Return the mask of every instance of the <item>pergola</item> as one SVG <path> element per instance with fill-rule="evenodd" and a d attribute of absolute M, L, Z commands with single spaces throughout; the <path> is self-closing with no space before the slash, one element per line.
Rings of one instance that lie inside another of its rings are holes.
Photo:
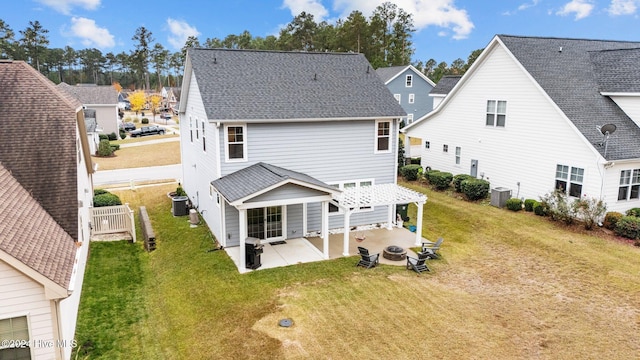
<path fill-rule="evenodd" d="M 422 242 L 422 231 L 423 206 L 427 200 L 426 195 L 396 184 L 391 183 L 351 188 L 347 188 L 331 202 L 344 210 L 344 235 L 343 256 L 349 256 L 349 247 L 350 215 L 362 207 L 370 207 L 382 205 L 389 205 L 387 226 L 390 230 L 395 219 L 393 211 L 395 205 L 409 203 L 415 203 L 417 206 L 416 231 L 416 239 L 415 243 L 418 247 Z"/>

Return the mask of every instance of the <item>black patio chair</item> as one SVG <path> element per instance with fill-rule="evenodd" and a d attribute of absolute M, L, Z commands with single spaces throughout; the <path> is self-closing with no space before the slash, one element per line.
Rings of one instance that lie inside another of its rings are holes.
<path fill-rule="evenodd" d="M 358 266 L 362 266 L 368 269 L 369 268 L 375 267 L 379 262 L 379 253 L 375 254 L 369 254 L 369 253 L 368 249 L 362 247 L 358 247 L 360 257 L 362 258 L 359 261 L 356 265 L 356 267 Z"/>
<path fill-rule="evenodd" d="M 439 257 L 438 251 L 439 251 L 442 244 L 444 240 L 441 236 L 436 242 L 432 242 L 428 241 L 422 243 L 422 245 L 420 253 L 424 254 L 430 258 L 435 259 Z"/>
<path fill-rule="evenodd" d="M 415 258 L 413 257 L 407 256 L 407 263 L 406 267 L 407 269 L 411 269 L 417 272 L 417 273 L 421 273 L 425 271 L 429 271 L 430 273 L 430 270 L 427 265 L 426 262 L 429 258 L 427 256 L 419 254 L 419 258 Z"/>

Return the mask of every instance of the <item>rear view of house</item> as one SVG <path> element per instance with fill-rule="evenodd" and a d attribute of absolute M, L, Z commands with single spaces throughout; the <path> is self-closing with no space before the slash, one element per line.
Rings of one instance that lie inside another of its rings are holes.
<path fill-rule="evenodd" d="M 89 243 L 89 210 L 93 194 L 91 161 L 82 105 L 24 62 L 18 61 L 1 61 L 0 66 L 0 84 L 6 95 L 0 106 L 2 115 L 0 130 L 0 341 L 0 359 L 69 359 L 72 351 L 79 302 Z"/>
<path fill-rule="evenodd" d="M 310 233 L 319 233 L 327 240 L 329 229 L 352 226 L 368 224 L 391 224 L 395 219 L 394 213 L 397 165 L 397 133 L 400 119 L 406 114 L 362 54 L 315 53 L 205 49 L 192 49 L 188 52 L 180 106 L 181 146 L 184 188 L 220 243 L 226 247 L 240 246 L 244 262 L 244 243 L 247 237 L 270 241 L 300 238 Z M 363 194 L 379 185 L 390 185 L 386 202 L 377 197 Z M 358 193 L 359 197 L 346 198 L 343 194 Z"/>

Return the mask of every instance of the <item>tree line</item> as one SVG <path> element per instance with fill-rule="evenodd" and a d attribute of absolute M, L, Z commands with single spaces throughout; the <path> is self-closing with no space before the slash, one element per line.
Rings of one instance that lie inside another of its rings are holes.
<path fill-rule="evenodd" d="M 25 61 L 56 83 L 65 82 L 69 84 L 92 83 L 100 85 L 118 83 L 127 89 L 157 89 L 163 86 L 179 86 L 187 49 L 193 47 L 293 51 L 348 52 L 363 53 L 374 68 L 409 65 L 415 50 L 412 38 L 415 31 L 412 15 L 390 2 L 385 2 L 376 8 L 370 17 L 366 17 L 359 11 L 354 11 L 345 19 L 338 19 L 334 25 L 324 21 L 316 22 L 312 14 L 302 12 L 281 30 L 278 35 L 270 35 L 265 37 L 253 36 L 247 31 L 228 35 L 224 38 L 207 38 L 202 42 L 196 37 L 189 37 L 180 52 L 171 52 L 155 40 L 152 33 L 144 26 L 137 28 L 133 36 L 134 49 L 128 52 L 103 54 L 99 49 L 91 48 L 76 50 L 69 46 L 62 48 L 49 48 L 48 31 L 37 21 L 30 21 L 28 27 L 16 34 L 4 20 L 0 19 L 0 58 Z M 481 53 L 481 49 L 471 53 L 466 61 L 460 58 L 449 64 L 432 59 L 415 61 L 413 65 L 436 83 L 442 76 L 450 74 L 463 74 Z"/>

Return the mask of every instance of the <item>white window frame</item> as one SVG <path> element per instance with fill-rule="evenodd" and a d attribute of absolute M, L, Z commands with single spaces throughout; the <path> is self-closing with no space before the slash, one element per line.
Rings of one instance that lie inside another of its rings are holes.
<path fill-rule="evenodd" d="M 631 201 L 640 199 L 640 169 L 626 169 L 621 171 L 620 180 L 618 188 L 618 201 Z M 624 198 L 621 198 L 622 191 L 624 191 Z"/>
<path fill-rule="evenodd" d="M 584 168 L 583 168 L 561 164 L 556 164 L 556 171 L 554 189 L 562 189 L 558 186 L 559 182 L 564 182 L 564 187 L 563 192 L 569 196 L 575 198 L 581 198 L 583 193 L 584 185 L 585 172 Z M 580 194 L 577 196 L 571 194 L 572 192 L 573 186 L 580 186 Z"/>
<path fill-rule="evenodd" d="M 448 144 L 443 144 L 443 152 L 444 154 L 448 154 Z"/>
<path fill-rule="evenodd" d="M 345 185 L 354 184 L 355 187 L 367 186 L 362 183 L 370 183 L 368 186 L 373 186 L 375 183 L 374 179 L 359 179 L 357 180 L 349 180 L 345 181 L 329 182 L 329 185 L 337 188 L 341 190 L 345 190 Z M 329 210 L 329 215 L 344 214 L 344 211 L 342 207 L 336 206 L 330 203 Z M 354 213 L 369 212 L 374 211 L 374 207 L 372 206 L 370 207 L 363 207 L 353 211 Z M 332 206 L 335 206 L 337 209 L 337 211 L 331 211 Z"/>
<path fill-rule="evenodd" d="M 430 150 L 430 141 L 425 141 L 425 145 L 424 148 L 428 150 Z"/>
<path fill-rule="evenodd" d="M 224 135 L 225 157 L 225 162 L 244 162 L 248 161 L 247 145 L 248 141 L 247 136 L 247 124 L 228 124 L 224 126 Z M 231 127 L 241 127 L 243 132 L 243 158 L 229 158 L 229 146 L 230 144 L 228 140 L 228 129 Z"/>
<path fill-rule="evenodd" d="M 411 93 L 410 93 L 408 98 L 408 102 L 409 104 L 413 104 L 415 101 L 415 94 Z"/>
<path fill-rule="evenodd" d="M 461 161 L 461 147 L 456 147 L 455 150 L 455 163 L 456 165 L 460 165 Z"/>
<path fill-rule="evenodd" d="M 206 152 L 206 145 L 205 128 L 205 121 L 203 121 L 201 122 L 202 126 L 202 149 L 205 154 Z"/>
<path fill-rule="evenodd" d="M 194 140 L 193 131 L 193 120 L 191 116 L 189 116 L 189 129 L 190 137 L 190 141 L 192 144 Z"/>
<path fill-rule="evenodd" d="M 199 128 L 198 119 L 196 116 L 195 121 L 195 126 L 196 140 L 199 140 Z"/>
<path fill-rule="evenodd" d="M 507 112 L 507 100 L 497 100 L 489 99 L 487 101 L 485 121 L 485 125 L 489 127 L 500 128 L 506 128 Z M 504 112 L 499 112 L 500 105 L 502 102 L 504 105 Z M 503 125 L 497 125 L 501 115 L 503 118 Z M 491 118 L 491 124 L 488 123 Z"/>
<path fill-rule="evenodd" d="M 393 147 L 392 141 L 393 137 L 393 122 L 390 120 L 376 120 L 375 123 L 374 149 L 374 153 L 377 154 L 386 153 L 390 153 Z M 378 132 L 380 123 L 389 123 L 389 135 L 379 135 Z M 379 150 L 378 142 L 381 137 L 388 137 L 388 149 L 384 150 Z"/>
<path fill-rule="evenodd" d="M 407 125 L 413 123 L 414 119 L 414 115 L 413 113 L 409 113 L 408 115 L 407 113 Z"/>
<path fill-rule="evenodd" d="M 398 104 L 401 104 L 401 94 L 394 94 L 394 98 L 398 101 Z"/>
<path fill-rule="evenodd" d="M 31 321 L 29 313 L 20 312 L 22 313 L 15 313 L 5 314 L 0 320 L 8 320 L 22 317 L 26 317 L 28 339 L 27 339 L 29 347 L 30 357 L 31 359 L 35 359 L 34 353 L 34 349 L 33 336 L 31 331 L 32 327 Z"/>
<path fill-rule="evenodd" d="M 405 78 L 405 87 L 412 87 L 413 81 L 413 75 L 409 74 L 407 74 Z"/>

